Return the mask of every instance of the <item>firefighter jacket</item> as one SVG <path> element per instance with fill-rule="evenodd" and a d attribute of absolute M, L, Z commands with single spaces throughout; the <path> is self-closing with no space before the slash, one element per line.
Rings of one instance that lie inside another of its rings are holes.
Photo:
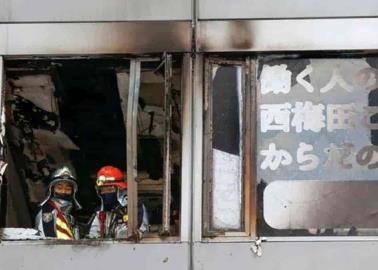
<path fill-rule="evenodd" d="M 79 231 L 76 225 L 75 220 L 73 216 L 69 214 L 72 208 L 72 204 L 71 202 L 54 199 L 50 199 L 40 207 L 42 208 L 36 217 L 35 225 L 36 223 L 36 229 L 39 230 L 40 234 L 45 237 L 50 237 L 59 239 L 70 240 L 75 240 L 79 239 Z"/>
<path fill-rule="evenodd" d="M 127 238 L 128 223 L 127 206 L 123 207 L 123 206 L 118 205 L 110 211 L 97 211 L 93 216 L 90 223 L 89 238 L 104 238 L 123 239 Z M 146 208 L 143 203 L 139 202 L 138 205 L 138 221 L 139 231 L 143 233 L 149 230 L 149 225 L 148 214 Z"/>

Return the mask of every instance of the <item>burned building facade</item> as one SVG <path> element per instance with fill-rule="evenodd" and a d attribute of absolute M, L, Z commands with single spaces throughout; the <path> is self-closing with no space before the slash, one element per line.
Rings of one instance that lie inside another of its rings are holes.
<path fill-rule="evenodd" d="M 1 107 L 0 160 L 1 188 L 0 220 L 1 224 L 0 269 L 44 269 L 69 267 L 95 269 L 107 267 L 135 267 L 139 269 L 274 269 L 375 268 L 375 247 L 378 240 L 377 129 L 377 55 L 378 4 L 369 0 L 346 3 L 336 0 L 323 4 L 313 1 L 266 1 L 240 0 L 231 2 L 210 0 L 120 1 L 69 1 L 61 2 L 0 0 L 0 71 Z M 45 239 L 37 233 L 34 219 L 44 198 L 52 172 L 64 164 L 74 171 L 78 185 L 77 198 L 84 208 L 74 213 L 80 230 L 80 240 Z M 97 171 L 108 164 L 121 169 L 127 183 L 127 237 L 123 239 L 88 239 L 90 216 L 98 210 L 99 198 L 95 188 Z M 136 235 L 138 224 L 138 204 L 141 199 L 149 214 L 149 229 L 140 240 Z"/>

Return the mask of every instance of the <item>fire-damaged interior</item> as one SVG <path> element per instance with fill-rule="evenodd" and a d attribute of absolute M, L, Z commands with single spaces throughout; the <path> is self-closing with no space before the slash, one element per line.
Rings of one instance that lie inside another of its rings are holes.
<path fill-rule="evenodd" d="M 109 58 L 71 58 L 10 59 L 5 62 L 6 81 L 5 86 L 6 140 L 6 157 L 8 165 L 3 184 L 1 202 L 1 227 L 22 228 L 34 228 L 34 218 L 39 210 L 39 204 L 46 198 L 46 188 L 49 182 L 51 173 L 60 166 L 65 165 L 73 169 L 77 176 L 78 188 L 77 198 L 84 208 L 74 213 L 79 224 L 81 238 L 85 237 L 88 230 L 88 221 L 100 203 L 95 187 L 96 173 L 102 166 L 111 165 L 120 168 L 126 177 L 127 163 L 127 102 L 129 88 L 130 62 L 129 58 Z M 150 236 L 157 235 L 162 231 L 164 199 L 164 147 L 167 134 L 165 98 L 166 82 L 163 58 L 159 57 L 142 63 L 140 75 L 140 86 L 137 113 L 137 162 L 138 198 L 143 200 L 149 214 L 150 228 Z M 179 235 L 179 230 L 181 151 L 181 58 L 174 56 L 172 62 L 172 72 L 169 95 L 170 105 L 169 157 L 170 176 L 169 213 L 170 235 Z"/>

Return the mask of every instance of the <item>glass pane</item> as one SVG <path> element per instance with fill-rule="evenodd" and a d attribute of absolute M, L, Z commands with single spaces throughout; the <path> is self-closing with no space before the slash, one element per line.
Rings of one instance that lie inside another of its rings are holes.
<path fill-rule="evenodd" d="M 242 145 L 241 141 L 242 115 L 242 66 L 216 66 L 213 70 L 212 107 L 213 105 L 212 118 L 212 124 L 213 132 L 212 136 L 213 156 L 213 184 L 212 195 L 213 207 L 212 224 L 214 229 L 231 230 L 241 230 L 242 192 L 242 183 L 241 179 L 242 169 Z"/>
<path fill-rule="evenodd" d="M 378 110 L 378 86 L 376 78 L 378 63 L 378 58 L 370 58 L 326 59 L 299 58 L 295 59 L 260 59 L 258 66 L 258 81 L 260 87 L 258 91 L 258 129 L 257 134 L 258 140 L 257 163 L 260 199 L 264 194 L 264 216 L 267 224 L 259 224 L 265 228 L 270 227 L 289 230 L 302 229 L 306 233 L 327 229 L 330 234 L 338 234 L 336 228 L 350 229 L 378 227 L 378 220 L 363 210 L 366 202 L 371 206 L 378 205 L 378 198 L 365 189 L 373 189 L 376 183 L 366 184 L 366 180 L 371 181 L 377 180 L 378 156 L 376 114 Z M 340 181 L 356 182 L 357 184 L 345 184 L 339 185 Z M 356 210 L 361 214 L 356 221 Z"/>

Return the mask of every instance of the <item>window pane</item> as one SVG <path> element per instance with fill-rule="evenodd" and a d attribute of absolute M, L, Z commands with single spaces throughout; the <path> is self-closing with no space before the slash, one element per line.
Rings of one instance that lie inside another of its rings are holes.
<path fill-rule="evenodd" d="M 258 179 L 260 179 L 260 198 L 265 185 L 264 200 L 264 217 L 268 225 L 276 229 L 303 229 L 308 233 L 310 228 L 321 229 L 330 228 L 331 233 L 337 234 L 336 228 L 365 228 L 378 227 L 378 219 L 370 214 L 378 209 L 378 200 L 374 193 L 366 191 L 377 189 L 378 182 L 371 182 L 377 179 L 378 159 L 376 113 L 378 113 L 377 80 L 378 57 L 367 58 L 329 59 L 298 58 L 294 59 L 260 59 L 258 66 L 258 109 L 257 116 L 258 122 L 257 141 L 258 145 L 257 158 Z M 366 207 L 367 201 L 370 206 L 368 211 Z"/>
<path fill-rule="evenodd" d="M 242 169 L 242 145 L 241 140 L 242 116 L 241 118 L 242 108 L 242 66 L 218 66 L 213 69 L 212 100 L 213 109 L 212 116 L 212 120 L 213 129 L 212 140 L 213 152 L 212 156 L 213 162 L 213 191 L 212 189 L 213 211 L 212 220 L 213 228 L 217 230 L 241 230 L 242 194 L 242 183 L 241 179 Z"/>

